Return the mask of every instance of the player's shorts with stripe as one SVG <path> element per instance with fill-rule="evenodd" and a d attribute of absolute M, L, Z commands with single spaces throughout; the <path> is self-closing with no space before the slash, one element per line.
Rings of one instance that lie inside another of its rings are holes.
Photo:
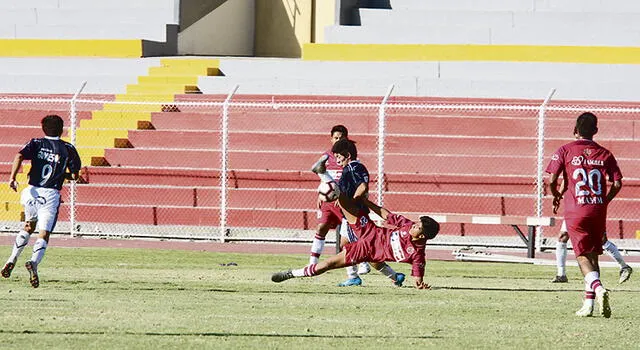
<path fill-rule="evenodd" d="M 317 211 L 318 223 L 321 224 L 328 224 L 330 229 L 335 229 L 340 223 L 343 216 L 339 206 L 334 202 L 322 202 L 320 209 Z"/>
<path fill-rule="evenodd" d="M 23 205 L 25 214 L 25 221 L 31 222 L 36 221 L 38 222 L 37 227 L 38 230 L 45 230 L 51 232 L 55 227 L 58 216 L 58 211 L 60 203 L 60 192 L 56 189 L 27 186 L 21 193 L 21 204 Z"/>
<path fill-rule="evenodd" d="M 572 244 L 573 249 L 576 256 L 582 255 L 586 253 L 595 253 L 599 255 L 603 253 L 602 243 L 603 237 L 606 231 L 606 217 L 600 216 L 592 216 L 594 217 L 565 218 L 567 231 Z"/>

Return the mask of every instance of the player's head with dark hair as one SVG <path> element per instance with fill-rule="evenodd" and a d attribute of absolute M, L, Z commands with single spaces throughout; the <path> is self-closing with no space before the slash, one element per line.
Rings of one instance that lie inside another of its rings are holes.
<path fill-rule="evenodd" d="M 332 135 L 337 132 L 341 133 L 343 137 L 344 138 L 348 138 L 348 129 L 343 125 L 336 125 L 332 127 L 331 131 L 331 135 Z"/>
<path fill-rule="evenodd" d="M 62 118 L 57 115 L 48 115 L 41 120 L 42 130 L 46 136 L 54 137 L 58 137 L 62 135 L 64 123 Z"/>
<path fill-rule="evenodd" d="M 344 138 L 334 143 L 331 150 L 334 154 L 338 154 L 342 156 L 346 159 L 355 160 L 357 159 L 357 148 L 355 142 L 349 139 Z"/>
<path fill-rule="evenodd" d="M 574 130 L 574 135 L 587 139 L 592 139 L 594 135 L 598 132 L 597 122 L 597 118 L 594 114 L 589 112 L 585 112 L 578 116 Z"/>
<path fill-rule="evenodd" d="M 430 240 L 436 237 L 437 234 L 439 233 L 440 227 L 439 223 L 432 218 L 428 216 L 421 216 L 420 219 L 422 226 L 422 232 L 427 240 Z"/>
<path fill-rule="evenodd" d="M 336 125 L 332 127 L 330 137 L 331 135 L 331 140 L 332 144 L 335 144 L 339 140 L 348 138 L 348 132 L 347 128 L 343 125 Z"/>

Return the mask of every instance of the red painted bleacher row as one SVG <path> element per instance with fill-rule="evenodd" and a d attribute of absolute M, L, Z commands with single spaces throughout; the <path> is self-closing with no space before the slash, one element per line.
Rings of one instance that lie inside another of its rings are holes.
<path fill-rule="evenodd" d="M 145 206 L 137 207 L 120 206 L 122 207 L 80 204 L 76 210 L 77 222 L 100 222 L 141 225 L 177 225 L 200 226 L 219 226 L 219 208 Z M 292 229 L 315 229 L 315 210 L 287 210 L 228 208 L 227 225 L 231 227 L 255 227 Z M 513 236 L 513 230 L 506 226 L 499 228 L 490 225 L 468 224 L 442 224 L 441 235 L 491 236 L 501 235 L 506 236 Z M 640 229 L 640 222 L 633 220 L 622 221 L 616 218 L 607 220 L 607 230 L 611 238 L 635 238 L 635 230 Z M 60 221 L 68 221 L 69 207 L 64 203 L 60 210 Z"/>
<path fill-rule="evenodd" d="M 397 211 L 407 212 L 419 210 L 433 212 L 490 215 L 528 215 L 535 209 L 535 201 L 533 196 L 523 197 L 513 197 L 509 195 L 487 194 L 471 194 L 415 192 L 386 192 L 384 198 L 385 204 Z M 213 187 L 116 187 L 96 185 L 78 185 L 76 193 L 77 203 L 88 204 L 133 206 L 220 207 L 220 189 Z M 235 189 L 230 187 L 227 196 L 228 206 L 238 208 L 246 207 L 270 209 L 290 209 L 313 210 L 315 203 L 315 191 L 311 189 L 261 188 Z M 611 203 L 610 211 L 615 212 L 623 205 L 627 210 L 616 218 L 636 219 L 636 214 L 640 209 L 640 201 L 621 198 Z M 547 209 L 551 208 L 551 198 L 546 198 L 543 205 Z M 63 191 L 63 196 L 67 196 L 67 187 Z"/>
<path fill-rule="evenodd" d="M 256 169 L 285 170 L 292 163 L 309 164 L 317 158 L 318 152 L 317 148 L 324 148 L 328 140 L 328 135 L 323 136 L 333 124 L 346 123 L 353 132 L 354 128 L 349 123 L 353 122 L 356 128 L 360 127 L 368 131 L 353 133 L 363 139 L 358 139 L 362 148 L 368 145 L 374 149 L 375 142 L 372 138 L 363 136 L 357 133 L 376 133 L 377 117 L 377 110 L 371 109 L 364 114 L 362 110 L 327 110 L 311 111 L 307 108 L 253 108 L 238 111 L 231 109 L 230 124 L 232 128 L 248 131 L 257 131 L 268 130 L 274 132 L 289 130 L 304 131 L 318 134 L 309 136 L 319 139 L 300 143 L 309 146 L 318 142 L 319 147 L 310 148 L 309 154 L 297 154 L 287 159 L 277 157 L 271 160 L 264 160 L 262 155 L 248 154 L 244 152 L 232 152 L 229 166 L 245 169 Z M 459 135 L 461 130 L 472 135 L 475 131 L 479 135 L 510 136 L 534 136 L 536 124 L 536 113 L 529 111 L 468 110 L 463 112 L 445 109 L 425 113 L 421 110 L 395 110 L 391 107 L 388 111 L 390 117 L 387 123 L 389 134 L 427 134 Z M 489 174 L 502 175 L 499 171 L 504 163 L 519 169 L 527 168 L 527 172 L 514 174 L 518 181 L 532 173 L 534 158 L 504 158 L 495 163 L 487 162 L 488 158 L 470 162 L 468 157 L 451 157 L 456 161 L 451 164 L 444 162 L 442 157 L 426 156 L 401 157 L 397 155 L 389 154 L 385 165 L 388 172 L 396 162 L 407 162 L 417 165 L 407 171 L 426 168 L 433 174 L 461 171 L 460 176 L 471 173 L 481 173 L 486 170 Z M 106 216 L 96 207 L 107 211 L 122 212 L 122 208 L 128 208 L 129 212 L 139 212 L 146 218 L 150 208 L 155 223 L 160 225 L 167 220 L 179 221 L 184 219 L 189 225 L 208 221 L 213 213 L 207 213 L 206 218 L 202 218 L 203 211 L 216 209 L 204 209 L 200 207 L 175 207 L 189 204 L 189 197 L 193 201 L 193 189 L 187 189 L 177 204 L 166 204 L 174 208 L 160 208 L 156 205 L 139 207 L 134 209 L 129 206 L 121 207 L 104 207 L 86 203 L 80 206 L 78 214 L 88 221 Z M 158 164 L 144 163 L 149 160 L 153 163 L 163 161 L 152 152 L 163 154 L 165 158 L 171 155 L 187 160 L 192 167 L 208 167 L 206 160 L 216 157 L 215 152 L 196 151 L 189 155 L 174 153 L 179 151 L 134 150 L 108 150 L 108 158 L 116 164 L 135 166 L 154 166 Z M 188 128 L 195 129 L 216 130 L 219 124 L 219 114 L 213 113 L 208 109 L 200 109 L 190 106 L 187 113 L 153 113 L 152 125 L 159 130 Z M 442 207 L 433 207 L 441 211 L 452 210 L 462 210 L 460 203 L 465 202 L 469 204 L 469 209 L 477 211 L 486 210 L 495 215 L 498 209 L 508 215 L 529 215 L 533 209 L 528 209 L 532 204 L 532 199 L 516 198 L 480 198 L 481 202 L 474 204 L 472 199 L 458 196 L 463 200 L 443 201 Z M 612 130 L 610 137 L 633 138 L 636 134 L 634 120 L 624 113 L 603 114 L 608 118 L 601 118 L 601 128 Z M 236 217 L 239 221 L 236 226 L 251 226 L 264 224 L 268 227 L 274 226 L 273 219 L 265 222 L 264 211 L 253 213 L 240 209 L 232 209 L 230 213 L 230 225 Z M 558 112 L 557 116 L 558 120 L 548 120 L 547 136 L 565 138 L 575 116 L 570 113 Z M 308 212 L 300 208 L 295 208 L 293 213 L 288 211 L 269 213 L 284 223 L 295 225 L 282 227 L 299 227 L 302 219 L 302 226 L 309 224 Z M 131 135 L 132 143 L 138 147 L 154 147 L 161 148 L 163 137 L 155 137 L 145 131 L 132 131 Z M 432 197 L 422 196 L 418 199 L 412 200 L 415 196 L 404 194 L 396 196 L 391 194 L 384 199 L 389 206 L 396 200 L 398 205 L 420 205 L 425 201 L 441 199 L 442 195 Z M 246 147 L 253 147 L 260 142 L 273 142 L 262 147 L 257 145 L 260 149 L 280 146 L 273 134 L 263 134 L 253 140 L 240 143 L 247 139 L 238 139 L 237 144 L 242 144 Z M 434 182 L 423 184 L 420 180 L 412 179 L 404 183 L 391 181 L 393 174 L 388 174 L 388 186 L 412 187 L 419 191 L 419 186 L 432 186 L 438 189 L 441 184 Z M 463 144 L 467 140 L 453 145 L 466 152 L 480 152 L 487 147 L 475 144 Z M 251 205 L 251 200 L 255 201 L 256 194 L 249 195 L 244 199 L 238 193 L 229 197 L 230 201 L 239 200 L 243 206 Z M 431 144 L 433 150 L 440 147 L 443 153 L 450 151 L 452 146 L 444 138 Z M 257 96 L 239 96 L 233 101 L 271 101 L 271 97 Z M 206 100 L 212 97 L 204 95 L 178 96 L 178 100 Z M 242 182 L 258 187 L 264 180 L 239 180 L 235 176 L 235 184 Z M 476 118 L 483 115 L 491 117 L 502 116 L 515 116 L 522 119 L 512 119 L 500 118 L 497 123 L 494 118 Z M 410 142 L 397 142 L 396 145 L 390 137 L 387 146 L 406 147 Z M 363 161 L 372 165 L 374 153 L 363 154 Z M 315 100 L 308 97 L 284 97 L 284 99 L 304 101 Z M 355 102 L 354 98 L 335 98 L 330 102 Z M 468 184 L 451 184 L 457 192 L 464 188 L 469 188 Z M 131 155 L 137 156 L 139 161 L 131 163 L 126 160 L 117 162 Z M 266 204 L 278 202 L 271 196 L 265 196 Z M 182 218 L 172 218 L 162 213 L 182 214 Z M 183 141 L 192 146 L 195 144 L 187 137 L 183 137 Z M 488 101 L 461 100 L 457 102 L 475 103 Z M 366 99 L 362 102 L 377 103 L 379 99 Z M 456 102 L 451 100 L 430 101 L 440 103 L 451 103 Z M 117 198 L 130 197 L 126 193 L 113 196 Z M 434 139 L 427 140 L 423 138 L 417 144 L 428 143 Z M 127 214 L 120 213 L 116 219 L 124 219 Z M 35 124 L 42 117 L 34 115 Z M 474 186 L 491 186 L 485 182 Z M 126 177 L 133 182 L 136 175 Z M 511 104 L 526 103 L 521 101 L 512 101 Z M 517 163 L 521 159 L 527 159 L 525 163 Z M 527 212 L 520 214 L 516 212 L 521 209 Z M 100 193 L 87 196 L 92 199 Z M 310 223 L 314 226 L 313 212 Z M 133 152 L 126 156 L 120 152 Z M 480 181 L 487 181 L 488 177 L 484 176 Z M 200 142 L 206 142 L 202 134 Z M 497 104 L 504 104 L 504 101 L 496 101 Z M 93 180 L 89 180 L 92 184 L 97 177 L 93 176 Z M 298 164 L 292 171 L 300 169 Z M 216 197 L 212 192 L 208 198 Z M 145 196 L 134 196 L 143 200 Z M 603 132 L 599 137 L 607 137 Z M 155 179 L 161 176 L 148 176 Z M 400 102 L 412 101 L 411 98 Z M 520 184 L 513 188 L 522 188 Z M 96 217 L 88 214 L 94 212 Z M 539 103 L 529 101 L 533 105 Z M 186 165 L 178 163 L 178 167 Z M 281 203 L 287 202 L 282 198 Z M 301 210 L 303 215 L 298 217 Z M 249 136 L 256 136 L 255 132 Z M 234 139 L 230 139 L 232 146 Z M 84 210 L 87 214 L 80 214 Z M 294 217 L 293 221 L 287 217 Z M 615 117 L 617 120 L 608 120 Z M 495 193 L 504 193 L 499 190 Z M 620 149 L 625 149 L 623 144 Z M 295 203 L 304 199 L 300 198 Z M 315 101 L 327 101 L 321 99 Z M 235 136 L 231 132 L 230 137 Z M 79 196 L 85 195 L 79 192 Z M 277 97 L 276 102 L 281 100 Z"/>
<path fill-rule="evenodd" d="M 346 125 L 354 135 L 365 134 L 377 134 L 377 111 L 367 114 L 357 111 L 312 111 L 308 109 L 301 112 L 281 110 L 266 110 L 261 109 L 241 112 L 231 111 L 229 118 L 230 130 L 276 132 L 294 130 L 301 132 L 328 132 L 333 125 L 340 124 Z M 386 133 L 391 134 L 410 134 L 485 136 L 502 136 L 537 137 L 537 120 L 533 118 L 511 118 L 477 117 L 471 118 L 450 113 L 452 115 L 435 117 L 425 114 L 418 115 L 396 114 L 389 117 L 386 122 Z M 216 113 L 190 112 L 176 113 L 153 113 L 151 123 L 157 130 L 208 130 L 217 131 L 220 127 L 220 115 Z M 632 139 L 640 134 L 640 124 L 633 120 L 601 119 L 601 129 L 600 138 L 619 138 Z M 547 138 L 572 138 L 573 124 L 565 119 L 549 119 L 545 128 Z"/>

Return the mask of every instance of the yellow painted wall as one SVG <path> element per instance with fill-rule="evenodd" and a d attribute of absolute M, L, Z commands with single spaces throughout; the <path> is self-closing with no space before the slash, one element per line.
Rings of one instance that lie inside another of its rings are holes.
<path fill-rule="evenodd" d="M 313 14 L 312 0 L 256 0 L 255 50 L 255 56 L 272 57 L 301 57 L 302 53 L 302 45 L 311 42 L 312 24 L 312 12 Z"/>
<path fill-rule="evenodd" d="M 325 43 L 325 27 L 333 25 L 336 23 L 336 1 L 330 0 L 315 0 L 314 3 L 315 9 L 314 13 L 315 13 L 314 29 L 312 41 L 316 43 Z"/>

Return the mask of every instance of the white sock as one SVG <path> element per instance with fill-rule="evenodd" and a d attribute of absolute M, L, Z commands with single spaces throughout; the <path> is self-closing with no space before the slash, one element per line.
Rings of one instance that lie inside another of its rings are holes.
<path fill-rule="evenodd" d="M 584 305 L 586 305 L 592 308 L 594 307 L 595 294 L 593 290 L 589 284 L 585 282 L 585 294 Z"/>
<path fill-rule="evenodd" d="M 334 181 L 334 180 L 331 175 L 327 172 L 325 172 L 323 173 L 317 174 L 321 180 L 321 181 L 326 183 Z"/>
<path fill-rule="evenodd" d="M 351 279 L 359 277 L 358 272 L 358 265 L 352 265 L 354 266 L 350 266 L 346 267 L 346 270 L 348 278 Z"/>
<path fill-rule="evenodd" d="M 316 264 L 312 264 L 300 269 L 291 270 L 294 277 L 306 277 L 315 276 L 316 274 L 316 270 L 317 266 Z"/>
<path fill-rule="evenodd" d="M 31 261 L 37 263 L 35 264 L 39 264 L 42 260 L 44 256 L 47 247 L 47 243 L 44 239 L 40 238 L 38 238 L 35 243 L 33 247 L 33 253 L 31 259 Z"/>
<path fill-rule="evenodd" d="M 559 242 L 557 242 L 556 247 L 556 252 L 555 250 L 556 256 L 557 272 L 557 276 L 565 276 L 566 274 L 566 267 L 567 247 L 567 243 Z"/>
<path fill-rule="evenodd" d="M 584 278 L 586 285 L 590 288 L 595 292 L 601 292 L 605 289 L 604 288 L 600 279 L 599 272 L 595 271 L 590 271 L 592 272 L 587 273 Z"/>
<path fill-rule="evenodd" d="M 12 253 L 7 262 L 15 263 L 22 252 L 28 243 L 30 238 L 30 234 L 25 230 L 21 230 L 16 237 L 14 247 L 13 245 Z"/>
<path fill-rule="evenodd" d="M 319 258 L 323 250 L 325 243 L 325 238 L 318 235 L 316 235 L 313 240 L 311 250 L 309 262 L 309 264 L 317 264 L 319 260 Z"/>
<path fill-rule="evenodd" d="M 379 269 L 377 269 L 379 272 L 391 279 L 395 281 L 395 277 L 396 273 L 390 266 L 385 263 L 386 264 L 382 264 L 382 267 Z"/>
<path fill-rule="evenodd" d="M 612 241 L 607 241 L 603 246 L 604 249 L 609 256 L 617 261 L 621 268 L 624 267 L 628 266 L 624 260 L 616 245 L 611 242 Z"/>

